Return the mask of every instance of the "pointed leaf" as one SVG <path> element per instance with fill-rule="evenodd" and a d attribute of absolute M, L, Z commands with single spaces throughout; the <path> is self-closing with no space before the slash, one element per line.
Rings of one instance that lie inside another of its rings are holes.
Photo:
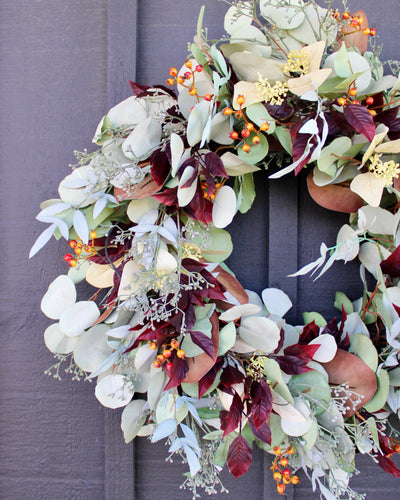
<path fill-rule="evenodd" d="M 247 472 L 252 460 L 252 450 L 248 442 L 242 435 L 238 435 L 231 444 L 228 451 L 227 462 L 229 470 L 234 477 L 236 478 Z"/>

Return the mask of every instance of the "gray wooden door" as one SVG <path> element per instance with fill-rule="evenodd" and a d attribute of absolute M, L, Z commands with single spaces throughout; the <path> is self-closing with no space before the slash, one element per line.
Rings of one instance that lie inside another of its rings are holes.
<path fill-rule="evenodd" d="M 166 447 L 150 445 L 145 439 L 124 446 L 119 426 L 120 414 L 100 407 L 89 384 L 76 383 L 64 374 L 61 383 L 42 374 L 53 362 L 43 343 L 42 334 L 47 324 L 39 310 L 39 302 L 49 282 L 65 269 L 59 244 L 53 242 L 32 261 L 26 261 L 29 248 L 42 227 L 33 221 L 41 201 L 55 196 L 58 184 L 73 159 L 72 151 L 89 146 L 97 122 L 109 107 L 129 95 L 128 79 L 149 84 L 160 83 L 166 78 L 170 65 L 180 65 L 186 55 L 186 43 L 192 39 L 200 5 L 206 4 L 205 24 L 211 36 L 220 36 L 225 3 L 212 0 L 0 0 L 1 77 L 0 81 L 1 201 L 2 233 L 0 240 L 1 277 L 0 434 L 0 498 L 9 500 L 44 499 L 114 500 L 191 499 L 191 493 L 180 489 L 183 466 L 164 462 Z M 296 280 L 286 278 L 287 270 L 293 271 L 317 255 L 320 240 L 333 242 L 336 229 L 347 218 L 316 207 L 306 194 L 303 177 L 269 184 L 261 173 L 257 179 L 258 198 L 249 223 L 247 217 L 239 217 L 231 229 L 235 243 L 235 253 L 229 263 L 246 286 L 259 291 L 267 285 L 280 287 L 290 294 L 295 304 L 291 319 L 295 319 L 300 311 L 314 309 L 331 316 L 334 293 L 339 289 L 351 294 L 358 289 L 357 268 L 338 265 L 319 282 L 313 283 L 307 278 Z M 214 498 L 262 500 L 276 498 L 274 483 L 270 478 L 270 459 L 257 452 L 249 473 L 236 481 L 223 472 L 223 483 L 231 492 Z M 354 10 L 362 7 L 370 13 L 385 45 L 385 57 L 396 57 L 399 37 L 394 23 L 400 16 L 399 0 L 382 0 L 378 9 L 374 0 L 354 0 Z M 352 483 L 371 500 L 400 498 L 395 480 L 360 459 L 362 474 Z M 297 500 L 314 498 L 305 478 L 289 497 Z M 249 258 L 249 246 L 244 240 L 251 241 L 252 270 L 241 265 Z M 355 279 L 349 282 L 351 272 Z"/>

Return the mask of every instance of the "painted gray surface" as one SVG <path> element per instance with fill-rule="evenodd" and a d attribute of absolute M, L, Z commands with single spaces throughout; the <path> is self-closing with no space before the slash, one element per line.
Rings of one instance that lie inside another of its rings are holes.
<path fill-rule="evenodd" d="M 60 383 L 42 374 L 53 362 L 42 341 L 42 333 L 49 322 L 39 313 L 39 302 L 49 282 L 65 268 L 61 258 L 63 250 L 53 242 L 29 263 L 26 257 L 32 243 L 43 227 L 33 221 L 41 201 L 56 196 L 56 187 L 73 161 L 72 150 L 88 147 L 98 120 L 110 106 L 129 95 L 128 78 L 149 84 L 163 82 L 171 65 L 179 65 L 186 55 L 186 42 L 191 41 L 200 5 L 206 4 L 205 24 L 213 37 L 220 34 L 225 4 L 209 0 L 0 0 L 0 114 L 1 196 L 2 236 L 0 240 L 1 277 L 0 448 L 0 498 L 9 500 L 120 499 L 152 500 L 162 496 L 167 499 L 189 499 L 192 495 L 177 488 L 182 481 L 180 465 L 164 463 L 165 447 L 138 440 L 134 447 L 123 444 L 119 426 L 119 412 L 105 410 L 96 402 L 91 385 L 71 382 L 66 375 Z M 236 253 L 229 262 L 246 286 L 260 291 L 267 284 L 284 288 L 297 301 L 292 317 L 302 310 L 317 309 L 328 314 L 336 288 L 351 294 L 358 290 L 356 272 L 354 268 L 354 284 L 347 284 L 349 269 L 339 265 L 324 279 L 315 284 L 306 278 L 297 281 L 286 278 L 286 274 L 316 256 L 320 239 L 332 244 L 337 226 L 347 219 L 343 216 L 335 216 L 315 206 L 305 193 L 303 180 L 290 180 L 268 185 L 265 174 L 257 179 L 258 198 L 250 219 L 241 216 L 232 227 Z M 270 477 L 270 459 L 258 453 L 247 475 L 236 481 L 223 473 L 224 483 L 231 492 L 215 498 L 272 499 L 276 497 Z M 396 57 L 397 43 L 391 20 L 399 17 L 400 8 L 397 0 L 384 0 L 376 10 L 376 1 L 354 1 L 353 5 L 374 13 L 375 25 L 383 35 L 386 56 Z M 354 481 L 369 499 L 398 498 L 397 483 L 390 477 L 362 462 L 363 475 Z M 295 499 L 312 499 L 308 481 L 304 480 L 296 490 Z M 253 267 L 246 268 L 241 264 L 250 258 Z M 390 26 L 392 35 L 384 33 Z"/>

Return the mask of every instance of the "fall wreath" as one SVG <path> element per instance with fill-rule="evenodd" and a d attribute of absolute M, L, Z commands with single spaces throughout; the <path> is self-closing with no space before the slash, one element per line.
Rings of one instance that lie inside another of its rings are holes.
<path fill-rule="evenodd" d="M 138 436 L 168 443 L 170 454 L 181 454 L 189 469 L 184 485 L 197 494 L 199 487 L 214 494 L 220 482 L 216 473 L 226 464 L 236 478 L 249 468 L 254 444 L 272 455 L 272 472 L 279 493 L 299 481 L 296 471 L 302 468 L 325 498 L 364 498 L 349 487 L 356 452 L 366 453 L 385 470 L 398 477 L 400 473 L 390 456 L 400 450 L 400 440 L 387 419 L 400 409 L 400 221 L 398 181 L 400 170 L 399 78 L 384 73 L 373 27 L 369 27 L 365 14 L 320 7 L 314 0 L 230 0 L 224 24 L 227 35 L 217 42 L 209 41 L 200 16 L 196 35 L 182 69 L 170 68 L 166 83 L 152 88 L 131 82 L 133 96 L 114 106 L 99 123 L 93 141 L 100 147 L 93 152 L 76 152 L 77 164 L 59 185 L 59 199 L 43 202 L 37 220 L 50 224 L 32 245 L 31 257 L 53 237 L 66 239 L 69 246 L 64 258 L 69 269 L 51 283 L 40 304 L 44 314 L 55 322 L 44 331 L 45 344 L 57 359 L 47 373 L 59 378 L 61 365 L 77 379 L 96 379 L 95 396 L 107 408 L 123 407 L 121 426 L 127 443 Z M 321 244 L 319 257 L 293 275 L 321 275 L 337 261 L 360 260 L 362 296 L 354 301 L 337 291 L 335 304 L 343 318 L 327 322 L 319 313 L 304 313 L 304 325 L 290 326 L 284 318 L 292 303 L 282 290 L 267 287 L 260 296 L 243 288 L 224 262 L 233 250 L 227 227 L 237 212 L 247 213 L 255 197 L 253 174 L 267 168 L 272 179 L 306 169 L 308 189 L 315 201 L 326 208 L 350 213 L 349 223 L 339 229 L 335 246 Z M 96 289 L 77 302 L 76 283 L 84 281 Z M 397 62 L 389 61 L 387 69 L 397 72 Z"/>

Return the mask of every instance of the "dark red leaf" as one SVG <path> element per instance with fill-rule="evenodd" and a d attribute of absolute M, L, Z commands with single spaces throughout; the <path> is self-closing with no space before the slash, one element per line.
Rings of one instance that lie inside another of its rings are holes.
<path fill-rule="evenodd" d="M 132 81 L 129 81 L 129 83 L 134 95 L 137 96 L 140 94 L 141 94 L 150 88 L 150 87 L 146 85 L 142 85 Z"/>
<path fill-rule="evenodd" d="M 233 441 L 230 446 L 228 451 L 227 462 L 230 473 L 236 478 L 247 472 L 252 460 L 252 449 L 246 439 L 242 435 L 238 435 Z"/>
<path fill-rule="evenodd" d="M 294 162 L 298 161 L 303 155 L 307 147 L 310 147 L 310 151 L 300 162 L 295 169 L 295 174 L 297 175 L 307 163 L 311 157 L 313 150 L 316 145 L 316 138 L 311 136 L 311 134 L 296 133 L 293 142 L 292 155 Z"/>
<path fill-rule="evenodd" d="M 254 419 L 254 424 L 257 430 L 264 424 L 265 424 L 272 410 L 272 394 L 270 388 L 264 379 L 261 379 L 260 382 L 254 381 L 251 387 L 250 393 L 251 399 L 251 413 Z"/>
<path fill-rule="evenodd" d="M 198 382 L 198 395 L 199 399 L 208 391 L 214 382 L 217 375 L 222 366 L 223 362 L 222 358 L 218 358 L 216 363 Z"/>
<path fill-rule="evenodd" d="M 294 109 L 286 102 L 288 101 L 284 101 L 281 105 L 272 105 L 268 102 L 264 103 L 264 105 L 271 116 L 277 120 L 282 121 L 288 120 L 293 114 L 294 113 Z"/>
<path fill-rule="evenodd" d="M 228 178 L 225 168 L 221 159 L 217 154 L 213 152 L 208 152 L 210 153 L 205 154 L 202 158 L 204 162 L 204 166 L 209 172 L 209 173 L 215 177 L 221 177 Z"/>
<path fill-rule="evenodd" d="M 396 278 L 400 277 L 400 245 L 396 249 L 388 258 L 381 262 L 380 266 L 383 273 L 388 275 L 392 278 Z"/>
<path fill-rule="evenodd" d="M 200 331 L 191 331 L 190 333 L 191 339 L 195 344 L 203 350 L 206 354 L 212 358 L 214 358 L 214 347 L 211 338 L 210 338 L 202 332 Z"/>
<path fill-rule="evenodd" d="M 295 344 L 285 348 L 284 353 L 287 356 L 293 356 L 304 362 L 306 364 L 313 359 L 314 355 L 319 348 L 320 344 L 305 345 L 301 344 Z"/>
<path fill-rule="evenodd" d="M 188 216 L 193 219 L 207 224 L 207 223 L 212 221 L 212 212 L 213 204 L 209 199 L 204 198 L 204 194 L 201 187 L 199 182 L 194 196 L 192 200 L 189 205 L 185 207 L 185 211 Z"/>
<path fill-rule="evenodd" d="M 373 117 L 368 111 L 366 107 L 359 104 L 352 104 L 344 107 L 344 116 L 348 123 L 358 132 L 365 135 L 367 139 L 371 142 L 374 138 L 376 129 Z"/>
<path fill-rule="evenodd" d="M 158 149 L 152 153 L 150 158 L 151 170 L 151 176 L 158 186 L 162 187 L 169 174 L 171 167 L 170 163 L 167 156 L 165 152 Z"/>
<path fill-rule="evenodd" d="M 178 204 L 177 195 L 177 188 L 168 188 L 166 189 L 160 193 L 153 194 L 152 197 L 156 199 L 160 202 L 167 206 L 174 206 Z"/>
<path fill-rule="evenodd" d="M 169 380 L 167 384 L 164 389 L 164 391 L 178 386 L 183 381 L 188 370 L 188 366 L 186 360 L 176 357 L 173 361 L 173 366 L 170 371 L 171 375 Z"/>
<path fill-rule="evenodd" d="M 225 414 L 223 420 L 221 417 L 221 429 L 224 430 L 223 437 L 224 437 L 233 431 L 237 428 L 242 417 L 243 409 L 243 403 L 240 396 L 235 392 L 229 411 Z"/>
<path fill-rule="evenodd" d="M 228 388 L 237 383 L 243 382 L 244 378 L 244 374 L 236 368 L 228 364 L 223 370 L 222 372 L 221 379 L 221 383 L 224 387 Z"/>
<path fill-rule="evenodd" d="M 291 375 L 295 375 L 305 373 L 313 370 L 308 367 L 306 363 L 302 360 L 295 356 L 283 355 L 285 356 L 275 356 L 274 358 L 278 363 L 281 369 L 287 374 Z"/>
<path fill-rule="evenodd" d="M 285 332 L 283 328 L 281 328 L 280 331 L 280 337 L 277 348 L 275 349 L 274 354 L 278 354 L 281 349 L 282 349 L 284 341 L 285 336 Z"/>
<path fill-rule="evenodd" d="M 312 322 L 308 324 L 303 327 L 303 330 L 299 338 L 299 342 L 297 343 L 304 344 L 308 344 L 317 337 L 318 337 L 319 333 L 319 327 L 316 325 L 314 319 Z"/>
<path fill-rule="evenodd" d="M 267 422 L 266 422 L 257 429 L 254 420 L 252 416 L 250 416 L 248 420 L 249 424 L 250 427 L 253 433 L 256 438 L 257 439 L 270 445 L 272 436 L 271 435 L 271 431 L 270 427 Z"/>

